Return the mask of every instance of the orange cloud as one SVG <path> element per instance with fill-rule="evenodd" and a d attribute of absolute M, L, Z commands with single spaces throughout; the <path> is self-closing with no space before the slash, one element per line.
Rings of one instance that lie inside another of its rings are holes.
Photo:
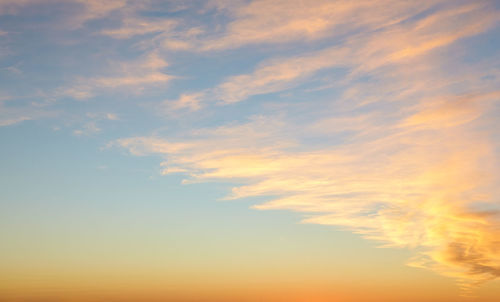
<path fill-rule="evenodd" d="M 467 284 L 498 278 L 500 265 L 499 232 L 500 220 L 496 213 L 475 207 L 481 203 L 494 203 L 494 197 L 485 189 L 495 171 L 487 163 L 495 161 L 492 144 L 468 126 L 483 113 L 481 106 L 471 106 L 475 100 L 461 96 L 447 100 L 431 109 L 427 108 L 387 125 L 372 125 L 373 131 L 370 135 L 355 136 L 350 142 L 334 147 L 313 151 L 293 151 L 298 145 L 292 140 L 282 140 L 283 124 L 269 120 L 264 133 L 258 130 L 264 125 L 261 119 L 245 125 L 201 132 L 203 137 L 176 142 L 144 138 L 132 138 L 116 142 L 134 153 L 153 153 L 164 154 L 168 160 L 162 165 L 168 170 L 170 165 L 178 172 L 188 173 L 193 181 L 219 179 L 245 183 L 234 188 L 228 198 L 232 199 L 256 196 L 278 196 L 269 201 L 253 207 L 261 210 L 286 209 L 310 214 L 303 222 L 342 226 L 367 238 L 384 242 L 388 246 L 413 248 L 418 256 L 411 262 L 454 277 Z M 498 93 L 487 96 L 477 96 L 478 99 L 498 98 Z"/>
<path fill-rule="evenodd" d="M 424 4 L 396 1 L 333 1 L 317 0 L 305 2 L 301 1 L 270 1 L 260 0 L 230 8 L 230 12 L 234 20 L 227 25 L 226 31 L 222 37 L 207 41 L 204 46 L 205 50 L 223 49 L 239 47 L 243 45 L 261 43 L 280 43 L 306 39 L 311 40 L 351 33 L 356 30 L 365 29 L 379 28 L 406 18 L 411 15 L 423 11 L 439 1 L 429 1 Z"/>
<path fill-rule="evenodd" d="M 255 117 L 249 123 L 199 130 L 183 135 L 183 139 L 150 137 L 137 137 L 122 139 L 114 142 L 137 155 L 158 154 L 166 158 L 161 165 L 165 173 L 185 173 L 188 177 L 186 183 L 211 180 L 229 181 L 236 184 L 226 199 L 267 196 L 269 200 L 253 207 L 261 210 L 282 209 L 305 213 L 303 222 L 340 226 L 388 246 L 410 248 L 416 253 L 409 265 L 427 268 L 458 279 L 465 291 L 477 284 L 500 277 L 500 221 L 496 191 L 492 189 L 498 182 L 498 147 L 493 139 L 499 121 L 487 118 L 489 108 L 500 100 L 496 86 L 478 81 L 487 74 L 482 68 L 472 68 L 464 75 L 451 74 L 440 67 L 454 55 L 452 46 L 461 39 L 483 32 L 496 23 L 498 16 L 488 3 L 445 5 L 439 9 L 392 2 L 397 7 L 387 10 L 371 2 L 356 3 L 319 1 L 309 6 L 302 2 L 289 3 L 257 1 L 235 8 L 234 19 L 221 38 L 210 41 L 205 50 L 223 49 L 256 43 L 288 42 L 300 38 L 314 39 L 327 36 L 335 28 L 353 35 L 333 46 L 305 54 L 264 61 L 251 73 L 229 77 L 218 86 L 201 92 L 183 94 L 173 106 L 199 106 L 202 100 L 236 103 L 255 95 L 282 91 L 298 85 L 324 69 L 340 67 L 347 71 L 335 84 L 343 93 L 338 99 L 306 105 L 322 111 L 325 120 L 302 122 L 271 117 Z M 309 145 L 306 140 L 311 137 L 322 138 L 323 144 Z M 438 53 L 445 48 L 448 52 L 445 56 Z M 338 132 L 347 132 L 344 138 Z M 359 80 L 368 77 L 370 81 Z"/>
<path fill-rule="evenodd" d="M 321 50 L 290 57 L 272 59 L 261 62 L 253 72 L 229 77 L 216 87 L 198 93 L 197 101 L 219 102 L 225 104 L 240 102 L 252 96 L 277 92 L 293 88 L 326 69 L 341 68 L 347 70 L 347 78 L 339 81 L 338 86 L 373 73 L 384 73 L 389 75 L 400 72 L 400 68 L 407 68 L 406 64 L 412 64 L 411 68 L 423 68 L 415 66 L 422 65 L 424 69 L 429 66 L 425 61 L 429 55 L 440 49 L 452 46 L 458 40 L 483 32 L 492 27 L 499 18 L 494 12 L 489 10 L 487 3 L 474 3 L 448 8 L 411 21 L 401 22 L 393 22 L 390 15 L 385 15 L 386 11 L 378 6 L 369 13 L 374 15 L 378 22 L 385 24 L 375 30 L 356 33 L 338 45 L 325 48 Z M 313 6 L 316 14 L 331 14 L 328 10 L 322 10 L 321 5 Z M 279 6 L 279 3 L 257 2 L 251 5 L 264 5 Z M 357 11 L 347 10 L 349 18 L 353 18 Z M 328 6 L 337 7 L 338 3 L 320 2 Z M 270 38 L 269 43 L 277 43 L 279 39 Z M 298 37 L 291 30 L 289 34 L 294 39 Z M 261 33 L 271 35 L 272 31 L 266 30 Z M 237 46 L 238 42 L 232 42 L 231 47 Z M 268 17 L 268 11 L 261 13 Z M 238 37 L 245 36 L 241 32 Z M 300 10 L 293 10 L 300 14 Z M 288 21 L 281 20 L 284 24 Z M 351 4 L 355 6 L 360 4 Z"/>

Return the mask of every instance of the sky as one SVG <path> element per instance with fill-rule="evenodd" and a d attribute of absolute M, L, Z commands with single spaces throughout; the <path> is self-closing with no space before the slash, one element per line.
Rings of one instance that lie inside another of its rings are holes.
<path fill-rule="evenodd" d="M 106 0 L 0 0 L 0 301 L 14 302 L 181 301 L 199 302 L 260 301 L 315 302 L 399 301 L 418 302 L 499 301 L 500 291 L 500 4 L 497 0 L 360 1 L 334 0 Z"/>

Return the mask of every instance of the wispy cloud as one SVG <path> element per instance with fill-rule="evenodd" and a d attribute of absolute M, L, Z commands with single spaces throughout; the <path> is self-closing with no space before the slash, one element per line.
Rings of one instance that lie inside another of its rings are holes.
<path fill-rule="evenodd" d="M 59 113 L 55 111 L 49 111 L 39 107 L 28 104 L 16 105 L 16 101 L 13 97 L 3 96 L 5 97 L 0 96 L 0 127 L 5 126 L 9 126 L 17 124 L 25 121 L 34 120 L 42 118 L 54 117 Z"/>
<path fill-rule="evenodd" d="M 305 213 L 303 222 L 339 226 L 390 246 L 410 248 L 416 253 L 409 265 L 428 268 L 457 279 L 465 290 L 476 284 L 500 277 L 500 220 L 496 191 L 492 189 L 499 180 L 494 167 L 498 165 L 497 144 L 493 138 L 498 122 L 487 117 L 490 110 L 496 110 L 500 95 L 496 88 L 497 78 L 487 83 L 481 80 L 491 72 L 476 64 L 473 68 L 455 62 L 457 68 L 469 69 L 462 75 L 447 71 L 441 66 L 456 58 L 453 47 L 462 39 L 482 33 L 498 22 L 498 16 L 488 2 L 449 4 L 428 11 L 401 4 L 394 15 L 381 8 L 374 10 L 371 4 L 334 3 L 344 19 L 334 26 L 321 18 L 331 3 L 319 2 L 310 9 L 322 8 L 321 13 L 293 8 L 297 15 L 288 16 L 286 7 L 277 2 L 257 1 L 239 8 L 242 23 L 230 24 L 228 32 L 213 48 L 238 47 L 246 43 L 273 43 L 306 36 L 310 39 L 327 36 L 327 29 L 349 25 L 353 16 L 363 16 L 358 10 L 367 9 L 367 20 L 344 30 L 354 34 L 335 45 L 300 55 L 264 60 L 253 72 L 229 77 L 215 87 L 191 94 L 185 93 L 169 106 L 180 107 L 193 103 L 200 107 L 204 102 L 237 103 L 254 95 L 284 91 L 311 79 L 322 70 L 342 68 L 342 76 L 337 76 L 334 86 L 341 92 L 339 97 L 302 106 L 310 113 L 318 113 L 322 118 L 306 121 L 284 117 L 254 117 L 250 122 L 194 131 L 167 139 L 156 136 L 123 138 L 114 142 L 137 155 L 159 154 L 166 158 L 162 165 L 165 174 L 182 172 L 188 176 L 186 183 L 213 180 L 236 183 L 227 199 L 267 196 L 270 200 L 253 207 L 262 210 L 283 209 Z M 270 30 L 259 30 L 260 35 L 245 34 L 243 25 L 255 15 L 277 15 L 274 6 L 283 8 L 290 21 L 277 20 L 282 27 L 263 22 Z M 305 15 L 316 26 L 307 27 L 302 22 Z M 233 37 L 233 46 L 224 45 L 226 37 Z M 231 29 L 241 33 L 239 38 L 231 36 Z M 321 142 L 311 144 L 310 137 Z M 372 29 L 359 31 L 360 26 Z"/>
<path fill-rule="evenodd" d="M 115 38 L 122 39 L 129 38 L 138 35 L 142 35 L 152 33 L 160 33 L 171 30 L 177 25 L 177 21 L 170 19 L 162 19 L 154 21 L 150 20 L 142 20 L 137 18 L 128 17 L 122 20 L 122 24 L 116 29 L 107 29 L 102 31 L 101 34 L 108 35 Z"/>
<path fill-rule="evenodd" d="M 73 131 L 73 134 L 76 135 L 80 136 L 81 135 L 89 135 L 97 133 L 101 131 L 101 130 L 97 125 L 95 121 L 91 121 L 86 123 L 79 129 L 77 129 Z"/>
<path fill-rule="evenodd" d="M 77 129 L 73 130 L 73 134 L 79 136 L 83 135 L 87 136 L 94 135 L 101 132 L 102 130 L 99 124 L 103 121 L 118 121 L 119 117 L 113 113 L 87 113 L 85 116 L 86 121 Z"/>
<path fill-rule="evenodd" d="M 170 141 L 157 138 L 129 138 L 115 142 L 139 155 L 160 154 L 165 156 L 164 173 L 182 172 L 191 176 L 190 181 L 217 179 L 225 181 L 245 183 L 234 188 L 228 198 L 235 199 L 256 196 L 277 196 L 269 201 L 254 207 L 261 210 L 284 209 L 310 214 L 303 222 L 342 226 L 367 238 L 385 242 L 387 246 L 413 248 L 418 256 L 411 262 L 457 278 L 466 285 L 500 277 L 499 231 L 500 219 L 495 211 L 477 208 L 478 203 L 495 205 L 496 199 L 486 189 L 494 174 L 491 163 L 496 161 L 492 143 L 469 127 L 484 111 L 488 102 L 499 100 L 500 93 L 490 95 L 449 97 L 436 105 L 417 110 L 387 125 L 376 123 L 355 129 L 351 140 L 340 145 L 321 149 L 300 151 L 300 146 L 293 138 L 286 139 L 285 131 L 295 131 L 288 125 L 265 119 L 259 119 L 248 124 L 201 131 L 187 139 Z"/>
<path fill-rule="evenodd" d="M 195 111 L 201 109 L 201 102 L 205 95 L 202 91 L 198 93 L 189 93 L 183 94 L 176 100 L 167 100 L 163 102 L 162 106 L 168 111 L 177 110 L 185 108 L 189 109 L 191 111 Z"/>
<path fill-rule="evenodd" d="M 112 12 L 119 9 L 123 9 L 127 4 L 127 0 L 111 0 L 107 1 L 87 0 L 2 0 L 0 3 L 0 15 L 6 14 L 15 15 L 19 14 L 30 5 L 41 5 L 46 4 L 65 5 L 78 6 L 77 10 L 70 13 L 71 17 L 65 20 L 65 29 L 77 29 L 83 26 L 88 21 L 106 17 L 108 15 Z"/>
<path fill-rule="evenodd" d="M 229 77 L 215 88 L 206 90 L 197 94 L 202 94 L 205 102 L 233 103 L 242 101 L 254 95 L 273 93 L 293 88 L 302 83 L 321 71 L 335 68 L 347 70 L 346 78 L 350 79 L 349 84 L 352 84 L 352 80 L 366 76 L 384 68 L 393 68 L 396 73 L 399 66 L 414 63 L 437 50 L 447 47 L 460 39 L 474 35 L 486 30 L 498 21 L 497 14 L 488 11 L 489 6 L 482 3 L 476 3 L 455 7 L 413 19 L 403 23 L 391 23 L 390 18 L 385 21 L 388 25 L 373 32 L 365 33 L 358 33 L 338 45 L 320 50 L 291 57 L 277 58 L 264 61 L 251 73 L 238 75 Z M 383 12 L 375 11 L 370 12 L 375 15 Z M 338 86 L 343 83 L 339 81 Z"/>
<path fill-rule="evenodd" d="M 123 9 L 127 4 L 127 0 L 112 0 L 108 1 L 90 0 L 75 0 L 76 3 L 83 5 L 84 9 L 78 14 L 72 18 L 70 23 L 73 27 L 78 28 L 84 25 L 87 21 L 101 18 L 105 17 L 112 12 L 119 9 Z"/>
<path fill-rule="evenodd" d="M 254 1 L 231 8 L 230 13 L 234 20 L 226 25 L 226 30 L 221 37 L 206 42 L 204 46 L 206 50 L 222 49 L 239 47 L 244 45 L 262 43 L 280 43 L 301 40 L 312 40 L 345 34 L 367 29 L 371 30 L 400 21 L 439 2 L 437 1 L 429 1 L 424 4 L 416 5 L 416 3 L 396 1 L 333 1 L 316 0 L 307 2 L 301 1 Z"/>
<path fill-rule="evenodd" d="M 8 126 L 16 124 L 27 120 L 31 120 L 32 118 L 28 116 L 19 116 L 17 117 L 5 117 L 1 119 L 0 120 L 0 126 Z"/>
<path fill-rule="evenodd" d="M 92 97 L 96 92 L 111 91 L 116 88 L 122 88 L 129 91 L 132 90 L 136 93 L 142 92 L 145 88 L 160 85 L 164 85 L 174 78 L 174 76 L 164 73 L 163 69 L 169 65 L 157 52 L 151 52 L 136 60 L 137 61 L 117 62 L 111 63 L 111 71 L 107 75 L 88 78 L 78 78 L 71 86 L 62 87 L 56 92 L 56 96 L 69 96 L 76 99 L 86 99 Z"/>

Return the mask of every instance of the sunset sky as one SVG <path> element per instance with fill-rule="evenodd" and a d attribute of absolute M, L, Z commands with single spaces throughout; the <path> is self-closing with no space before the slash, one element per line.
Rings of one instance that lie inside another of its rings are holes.
<path fill-rule="evenodd" d="M 365 302 L 495 302 L 500 301 L 500 0 L 437 0 L 253 0 L 0 0 L 0 302 L 129 302 L 138 301 L 221 302 Z"/>

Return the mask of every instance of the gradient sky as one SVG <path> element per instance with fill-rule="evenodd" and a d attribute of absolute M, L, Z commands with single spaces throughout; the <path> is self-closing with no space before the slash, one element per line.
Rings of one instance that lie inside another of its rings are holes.
<path fill-rule="evenodd" d="M 426 1 L 230 0 L 183 1 L 129 0 L 0 0 L 0 301 L 214 301 L 268 301 L 309 302 L 406 301 L 411 302 L 500 301 L 500 1 L 430 0 Z"/>

